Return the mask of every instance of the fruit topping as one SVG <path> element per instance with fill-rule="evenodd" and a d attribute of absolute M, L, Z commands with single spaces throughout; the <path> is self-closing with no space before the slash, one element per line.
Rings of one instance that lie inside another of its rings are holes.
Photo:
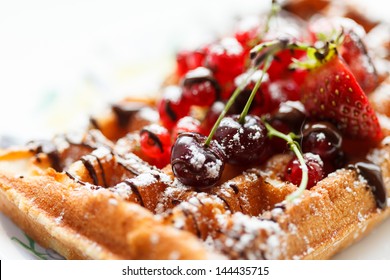
<path fill-rule="evenodd" d="M 206 146 L 206 137 L 196 133 L 181 133 L 178 137 L 172 149 L 171 158 L 172 170 L 179 181 L 186 185 L 192 186 L 200 190 L 206 189 L 216 184 L 221 177 L 225 163 L 225 156 L 223 150 L 217 142 L 213 140 Z"/>
<path fill-rule="evenodd" d="M 140 132 L 140 147 L 143 154 L 153 159 L 155 164 L 159 167 L 164 167 L 169 161 L 170 152 L 171 146 L 171 137 L 169 131 L 164 127 L 156 124 L 152 124 L 144 127 Z"/>
<path fill-rule="evenodd" d="M 222 84 L 222 99 L 227 100 L 231 91 L 234 82 L 234 78 L 244 72 L 244 67 L 245 55 L 244 50 L 240 43 L 234 38 L 225 38 L 220 41 L 211 45 L 209 49 L 205 59 L 205 63 L 206 67 L 212 70 L 216 79 L 221 86 Z"/>
<path fill-rule="evenodd" d="M 345 136 L 357 139 L 363 139 L 375 142 L 380 140 L 382 136 L 381 129 L 376 115 L 370 104 L 368 99 L 348 67 L 337 54 L 331 56 L 330 60 L 322 63 L 310 72 L 302 86 L 302 102 L 310 116 L 315 119 L 322 120 L 328 120 L 334 123 L 337 127 Z"/>
<path fill-rule="evenodd" d="M 317 184 L 320 180 L 324 178 L 323 163 L 320 157 L 311 153 L 302 154 L 308 170 L 307 169 L 308 174 L 307 189 L 309 189 Z M 302 166 L 297 158 L 294 158 L 287 164 L 285 172 L 284 179 L 292 183 L 297 185 L 301 182 L 302 178 Z"/>
<path fill-rule="evenodd" d="M 267 132 L 265 126 L 259 117 L 252 115 L 246 115 L 243 123 L 239 123 L 240 115 L 234 115 L 223 118 L 218 128 L 215 133 L 214 138 L 222 147 L 227 157 L 228 163 L 243 164 L 251 164 L 255 163 L 259 164 L 263 161 L 259 157 L 264 147 Z"/>
<path fill-rule="evenodd" d="M 185 116 L 189 113 L 190 108 L 190 104 L 188 100 L 183 96 L 181 87 L 175 86 L 167 86 L 164 90 L 162 97 L 158 105 L 158 110 L 162 124 L 168 129 L 172 129 L 173 127 L 179 119 Z"/>
<path fill-rule="evenodd" d="M 302 148 L 303 152 L 310 152 L 319 155 L 322 159 L 329 160 L 333 160 L 340 154 L 342 145 L 342 136 L 338 131 L 331 123 L 325 122 L 320 122 L 316 123 L 312 123 L 306 124 L 303 131 L 302 140 Z"/>
<path fill-rule="evenodd" d="M 214 80 L 213 74 L 210 70 L 204 67 L 199 67 L 195 69 L 188 72 L 184 77 L 182 83 L 183 93 L 183 97 L 190 101 L 192 105 L 203 106 L 210 106 L 216 101 L 220 91 L 219 86 L 215 79 Z"/>

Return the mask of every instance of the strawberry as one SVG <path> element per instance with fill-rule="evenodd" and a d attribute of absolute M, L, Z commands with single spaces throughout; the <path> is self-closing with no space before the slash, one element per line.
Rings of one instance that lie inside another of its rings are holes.
<path fill-rule="evenodd" d="M 381 139 L 382 133 L 376 114 L 369 103 L 368 99 L 349 68 L 343 60 L 336 53 L 326 62 L 322 62 L 309 73 L 302 85 L 302 94 L 301 99 L 309 115 L 316 119 L 332 121 L 342 132 L 345 136 L 358 139 L 363 139 L 371 141 L 377 141 Z"/>
<path fill-rule="evenodd" d="M 378 85 L 378 76 L 371 58 L 368 54 L 366 47 L 362 39 L 365 35 L 364 28 L 351 19 L 339 17 L 334 17 L 332 18 L 318 18 L 310 23 L 308 28 L 314 44 L 318 40 L 322 41 L 327 40 L 338 40 L 337 36 L 343 33 L 343 39 L 338 47 L 338 51 L 341 56 L 349 67 L 363 91 L 367 94 L 373 91 Z"/>

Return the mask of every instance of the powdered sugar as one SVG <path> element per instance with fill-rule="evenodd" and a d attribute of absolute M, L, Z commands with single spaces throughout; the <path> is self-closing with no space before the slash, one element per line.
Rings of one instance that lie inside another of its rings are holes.
<path fill-rule="evenodd" d="M 195 146 L 189 145 L 188 148 L 191 151 L 190 162 L 191 165 L 198 169 L 201 169 L 204 164 L 206 160 L 206 159 L 205 155 L 199 152 Z"/>
<path fill-rule="evenodd" d="M 209 162 L 205 164 L 206 169 L 207 171 L 208 177 L 212 178 L 216 178 L 220 176 L 220 174 L 221 168 L 223 164 L 221 160 L 217 159 L 216 162 Z"/>
<path fill-rule="evenodd" d="M 181 88 L 178 86 L 167 86 L 166 88 L 165 86 L 164 92 L 163 94 L 166 99 L 174 103 L 178 103 L 180 101 L 181 95 Z"/>

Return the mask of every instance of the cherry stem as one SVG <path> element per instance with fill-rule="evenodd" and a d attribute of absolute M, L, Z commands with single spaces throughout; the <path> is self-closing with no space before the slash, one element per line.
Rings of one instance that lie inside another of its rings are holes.
<path fill-rule="evenodd" d="M 244 89 L 248 82 L 250 77 L 253 75 L 256 70 L 255 68 L 251 68 L 248 72 L 246 77 L 241 83 L 235 90 L 230 98 L 226 104 L 223 110 L 219 116 L 213 127 L 210 132 L 207 139 L 206 140 L 204 145 L 207 147 L 210 144 L 213 137 L 220 123 L 227 113 L 232 105 L 233 105 L 235 101 L 238 96 L 242 91 Z"/>
<path fill-rule="evenodd" d="M 271 55 L 268 55 L 265 60 L 265 61 L 263 65 L 262 73 L 259 79 L 256 83 L 253 89 L 241 114 L 238 122 L 242 124 L 245 122 L 245 118 L 249 111 L 250 107 L 257 92 L 264 78 L 264 77 L 270 66 L 271 65 L 272 57 Z"/>
<path fill-rule="evenodd" d="M 210 132 L 204 144 L 205 148 L 210 144 L 215 133 L 220 123 L 234 103 L 239 94 L 240 94 L 248 83 L 251 76 L 255 73 L 259 66 L 263 65 L 262 76 L 260 77 L 251 93 L 251 95 L 240 117 L 240 123 L 244 119 L 248 112 L 250 106 L 257 91 L 260 86 L 264 76 L 270 66 L 273 56 L 279 51 L 286 48 L 289 42 L 285 41 L 276 40 L 274 41 L 266 42 L 258 45 L 254 47 L 251 51 L 251 55 L 254 60 L 263 50 L 268 49 L 263 53 L 261 55 L 261 59 L 257 62 L 255 61 L 253 66 L 248 70 L 246 77 L 242 81 L 240 85 L 236 88 L 232 95 L 229 99 Z M 292 45 L 295 47 L 296 45 Z"/>
<path fill-rule="evenodd" d="M 308 179 L 308 168 L 298 144 L 298 143 L 293 139 L 297 137 L 292 133 L 287 134 L 287 135 L 277 130 L 270 125 L 266 122 L 264 122 L 268 132 L 268 137 L 272 137 L 274 136 L 285 140 L 298 159 L 302 172 L 302 176 L 300 184 L 297 190 L 292 193 L 286 197 L 285 201 L 290 202 L 301 196 L 304 191 L 307 187 Z"/>
<path fill-rule="evenodd" d="M 268 32 L 270 28 L 270 22 L 272 18 L 278 14 L 281 9 L 280 5 L 278 4 L 276 0 L 272 0 L 271 9 L 271 10 L 268 14 L 265 26 L 263 33 L 264 34 L 268 33 Z"/>

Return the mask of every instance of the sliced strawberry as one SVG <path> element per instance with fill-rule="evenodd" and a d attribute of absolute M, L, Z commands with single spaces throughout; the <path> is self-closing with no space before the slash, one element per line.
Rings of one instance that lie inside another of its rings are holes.
<path fill-rule="evenodd" d="M 351 19 L 339 17 L 334 17 L 332 18 L 319 18 L 313 21 L 309 25 L 309 31 L 312 37 L 313 43 L 319 40 L 329 40 L 334 39 L 342 33 L 343 31 L 344 39 L 338 49 L 338 51 L 348 65 L 362 89 L 367 94 L 373 91 L 378 85 L 378 77 L 373 63 L 367 52 L 366 47 L 362 39 L 365 35 L 365 32 L 362 26 L 361 26 Z"/>
<path fill-rule="evenodd" d="M 314 69 L 307 76 L 302 86 L 302 94 L 301 99 L 309 115 L 316 119 L 332 121 L 342 131 L 345 136 L 357 139 L 365 139 L 371 141 L 377 141 L 381 139 L 382 133 L 377 117 L 369 102 L 367 97 L 359 85 L 354 76 L 349 68 L 338 55 L 334 55 L 331 59 Z"/>

